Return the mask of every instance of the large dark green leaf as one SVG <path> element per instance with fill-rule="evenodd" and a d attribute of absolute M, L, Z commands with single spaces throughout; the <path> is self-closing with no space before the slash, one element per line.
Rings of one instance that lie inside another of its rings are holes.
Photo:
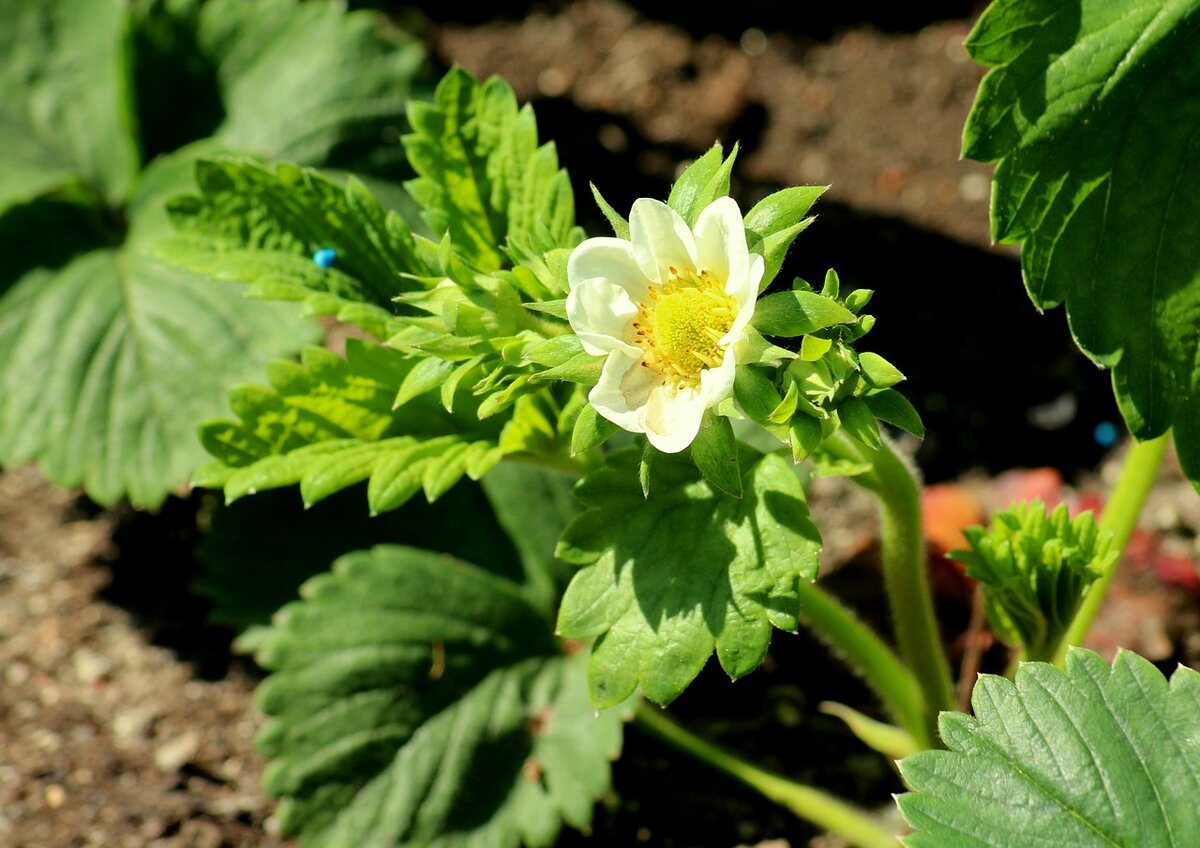
<path fill-rule="evenodd" d="M 903 841 L 910 848 L 1029 848 L 1033 846 L 1084 848 L 1183 848 L 1194 845 L 1200 830 L 1200 813 L 1195 802 L 1200 786 L 1200 674 L 1180 666 L 1169 682 L 1147 661 L 1129 652 L 1119 653 L 1111 668 L 1094 653 L 1072 648 L 1064 672 L 1042 663 L 1023 664 L 1013 682 L 986 674 L 976 684 L 972 700 L 975 716 L 943 712 L 939 731 L 949 751 L 927 751 L 902 760 L 902 775 L 915 792 L 899 797 L 901 811 L 918 832 Z"/>
<path fill-rule="evenodd" d="M 992 204 L 993 237 L 998 241 L 1023 244 L 1022 263 L 1029 294 L 1041 309 L 1065 302 L 1072 331 L 1080 347 L 1097 362 L 1112 368 L 1117 401 L 1131 430 L 1140 440 L 1154 437 L 1176 424 L 1181 459 L 1193 480 L 1200 482 L 1200 368 L 1200 242 L 1194 237 L 1200 202 L 1200 0 L 1074 0 L 998 0 L 983 15 L 966 45 L 976 61 L 996 67 L 984 80 L 964 134 L 964 155 L 997 163 Z"/>
<path fill-rule="evenodd" d="M 600 707 L 624 701 L 639 685 L 647 696 L 664 705 L 682 693 L 699 672 L 715 648 L 723 669 L 736 679 L 757 668 L 768 648 L 772 627 L 795 630 L 799 617 L 798 581 L 816 578 L 820 537 L 810 519 L 800 483 L 790 463 L 778 455 L 741 458 L 743 497 L 725 495 L 703 480 L 689 458 L 656 453 L 650 470 L 649 497 L 644 496 L 639 476 L 639 452 L 615 454 L 604 468 L 585 477 L 575 492 L 589 509 L 568 526 L 559 545 L 560 557 L 585 567 L 572 579 L 559 614 L 559 632 L 575 638 L 596 637 L 589 672 L 592 697 Z"/>
<path fill-rule="evenodd" d="M 545 611 L 530 604 L 514 584 L 460 561 L 409 548 L 383 547 L 342 557 L 332 571 L 307 583 L 304 600 L 287 606 L 260 645 L 259 660 L 275 672 L 258 691 L 258 704 L 272 719 L 260 736 L 261 749 L 273 760 L 266 777 L 268 791 L 287 798 L 278 814 L 285 832 L 299 833 L 308 848 L 417 848 L 513 848 L 522 843 L 533 848 L 552 845 L 564 821 L 579 828 L 588 825 L 595 800 L 609 789 L 610 761 L 620 749 L 621 717 L 617 711 L 596 714 L 587 697 L 582 656 L 564 657 L 552 636 Z"/>
<path fill-rule="evenodd" d="M 193 433 L 196 423 L 219 412 L 228 382 L 251 379 L 270 358 L 291 352 L 314 336 L 314 329 L 278 305 L 247 301 L 240 289 L 163 266 L 143 253 L 166 225 L 161 209 L 162 194 L 176 192 L 191 163 L 166 159 L 145 175 L 131 209 L 134 224 L 125 246 L 88 251 L 69 261 L 60 271 L 38 268 L 24 275 L 0 301 L 0 461 L 8 465 L 34 459 L 58 485 L 82 485 L 94 499 L 107 503 L 126 495 L 139 504 L 154 505 L 185 482 L 204 454 Z"/>
<path fill-rule="evenodd" d="M 83 4 L 69 0 L 0 0 L 0 92 L 0 213 L 10 206 L 77 182 L 104 201 L 117 201 L 125 196 L 138 170 L 138 154 L 131 111 L 128 71 L 128 45 L 125 35 L 125 3 L 120 0 L 95 0 Z"/>

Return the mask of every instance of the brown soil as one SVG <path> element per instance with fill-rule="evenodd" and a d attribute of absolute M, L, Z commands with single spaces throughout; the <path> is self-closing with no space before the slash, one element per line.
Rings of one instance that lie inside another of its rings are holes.
<path fill-rule="evenodd" d="M 958 159 L 958 136 L 981 73 L 960 49 L 968 20 L 906 22 L 895 32 L 825 21 L 808 35 L 741 16 L 732 32 L 699 32 L 680 14 L 655 21 L 614 0 L 580 0 L 506 22 L 433 24 L 430 40 L 441 61 L 504 76 L 537 107 L 543 131 L 554 139 L 577 180 L 595 180 L 618 208 L 640 195 L 661 194 L 680 161 L 696 156 L 715 139 L 744 142 L 735 191 L 748 202 L 785 183 L 831 183 L 820 212 L 841 266 L 875 253 L 872 272 L 918 260 L 950 275 L 938 298 L 965 280 L 979 288 L 1005 334 L 1017 333 L 1006 312 L 1033 319 L 1008 251 L 990 248 L 987 232 L 988 168 Z M 291 845 L 271 831 L 271 803 L 258 788 L 263 765 L 250 745 L 258 720 L 250 701 L 257 671 L 228 655 L 229 633 L 203 624 L 204 605 L 189 593 L 197 500 L 171 502 L 158 517 L 96 509 L 23 467 L 0 476 L 0 843 L 18 848 L 100 847 L 208 848 Z M 1063 336 L 1007 378 L 1018 391 L 1076 393 L 1083 428 L 1031 437 L 1024 410 L 981 406 L 1005 386 L 1005 374 L 987 372 L 980 394 L 944 368 L 945 349 L 928 351 L 924 369 L 913 363 L 945 324 L 938 300 L 921 301 L 888 337 L 887 321 L 918 298 L 912 288 L 890 292 L 881 281 L 879 348 L 917 378 L 916 398 L 931 430 L 922 459 L 934 477 L 955 477 L 974 464 L 1053 463 L 1068 472 L 1099 467 L 1099 449 L 1087 448 L 1093 414 L 1112 414 L 1106 381 L 1074 354 L 1060 325 L 1028 332 Z M 731 689 L 721 674 L 707 672 L 677 707 L 691 724 L 776 768 L 882 806 L 897 784 L 878 759 L 853 747 L 816 708 L 817 697 L 869 703 L 858 682 L 839 672 L 810 639 L 780 636 L 764 669 Z M 592 836 L 564 835 L 563 845 L 649 845 L 718 848 L 780 837 L 779 847 L 806 845 L 813 832 L 770 805 L 631 732 L 615 777 L 619 802 L 599 808 Z M 1097 647 L 1127 645 L 1164 664 L 1200 661 L 1196 597 L 1144 566 L 1124 573 L 1098 630 Z M 874 604 L 869 512 L 851 489 L 832 487 L 814 504 L 829 538 L 829 563 L 851 562 L 831 579 L 852 603 Z M 1193 563 L 1199 558 L 1200 500 L 1173 468 L 1145 514 L 1165 550 Z M 952 358 L 978 370 L 995 347 L 985 327 L 969 340 L 960 333 Z M 961 602 L 944 599 L 948 631 L 966 625 Z M 806 241 L 800 251 L 825 257 L 817 243 Z"/>

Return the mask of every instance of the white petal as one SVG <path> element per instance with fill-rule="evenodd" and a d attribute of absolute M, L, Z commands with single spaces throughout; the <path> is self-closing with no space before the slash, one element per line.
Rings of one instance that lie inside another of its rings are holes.
<path fill-rule="evenodd" d="M 694 236 L 679 214 L 660 201 L 642 197 L 634 202 L 630 216 L 630 227 L 633 250 L 638 264 L 645 276 L 656 282 L 663 282 L 671 275 L 669 270 L 672 266 L 681 271 L 696 271 L 696 248 Z"/>
<path fill-rule="evenodd" d="M 749 295 L 742 299 L 743 292 L 735 293 L 727 291 L 738 305 L 738 311 L 730 328 L 719 341 L 720 344 L 735 346 L 747 338 L 746 329 L 752 319 L 757 301 L 757 289 L 764 272 L 764 260 L 759 254 L 752 254 L 749 273 L 745 279 Z"/>
<path fill-rule="evenodd" d="M 715 406 L 732 394 L 736 372 L 736 354 L 735 347 L 731 345 L 726 350 L 721 364 L 717 368 L 706 369 L 701 372 L 701 381 L 700 392 L 705 409 Z"/>
<path fill-rule="evenodd" d="M 589 392 L 588 401 L 602 417 L 630 432 L 639 433 L 644 432 L 644 407 L 650 391 L 648 368 L 641 368 L 641 350 L 634 355 L 623 349 L 617 349 L 610 354 L 603 367 L 599 381 Z"/>
<path fill-rule="evenodd" d="M 695 389 L 676 391 L 670 386 L 658 386 L 650 394 L 645 410 L 645 431 L 650 444 L 664 453 L 678 453 L 690 445 L 698 433 L 705 408 L 701 392 Z"/>
<path fill-rule="evenodd" d="M 598 237 L 585 240 L 573 250 L 568 261 L 567 271 L 569 284 L 572 289 L 587 279 L 602 278 L 624 289 L 635 303 L 645 301 L 648 280 L 638 265 L 631 242 L 622 239 L 607 237 Z"/>
<path fill-rule="evenodd" d="M 602 355 L 619 348 L 628 348 L 626 337 L 630 322 L 639 313 L 626 290 L 603 278 L 593 278 L 584 280 L 571 288 L 566 301 L 567 319 L 588 354 Z"/>
<path fill-rule="evenodd" d="M 744 280 L 749 270 L 749 256 L 743 219 L 736 202 L 731 197 L 721 197 L 709 204 L 700 214 L 695 229 L 698 268 L 711 271 L 718 279 L 730 282 Z"/>

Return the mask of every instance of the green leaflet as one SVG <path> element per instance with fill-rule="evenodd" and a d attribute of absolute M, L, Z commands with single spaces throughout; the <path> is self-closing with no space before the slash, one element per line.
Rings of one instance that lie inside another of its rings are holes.
<path fill-rule="evenodd" d="M 308 314 L 334 314 L 358 324 L 381 338 L 397 331 L 392 300 L 401 293 L 424 288 L 405 275 L 429 275 L 435 270 L 417 255 L 409 225 L 396 212 L 385 209 L 366 187 L 352 177 L 344 186 L 317 172 L 290 165 L 263 166 L 252 161 L 226 158 L 199 160 L 194 177 L 200 194 L 174 198 L 167 207 L 178 233 L 160 242 L 155 251 L 167 262 L 221 279 L 253 284 L 249 294 L 266 299 L 302 301 Z M 315 250 L 330 248 L 337 253 L 333 268 L 320 268 L 311 260 Z"/>
<path fill-rule="evenodd" d="M 229 381 L 251 379 L 267 359 L 288 353 L 315 336 L 312 330 L 276 305 L 247 303 L 239 290 L 160 265 L 143 253 L 163 225 L 157 209 L 163 193 L 178 189 L 181 158 L 163 160 L 143 177 L 141 192 L 130 205 L 133 228 L 124 247 L 96 249 L 69 259 L 61 269 L 35 268 L 19 278 L 0 302 L 0 463 L 11 465 L 36 459 L 48 477 L 61 485 L 82 484 L 91 497 L 105 504 L 126 496 L 140 505 L 157 506 L 170 490 L 185 482 L 204 454 L 194 437 L 196 423 L 217 411 Z M 0 246 L 13 239 L 15 252 L 30 255 L 30 264 L 53 261 L 59 229 L 73 217 L 55 206 L 41 205 L 11 212 L 0 221 Z M 17 219 L 31 216 L 36 223 L 29 232 Z"/>
<path fill-rule="evenodd" d="M 363 142 L 376 149 L 386 122 L 396 123 L 423 54 L 413 39 L 400 35 L 377 13 L 349 13 L 335 2 L 148 0 L 136 3 L 1 2 L 4 36 L 0 41 L 0 85 L 7 94 L 0 111 L 0 244 L 9 260 L 0 280 L 0 462 L 36 461 L 56 483 L 83 486 L 93 498 L 108 503 L 124 496 L 151 507 L 186 480 L 201 457 L 189 430 L 219 410 L 228 383 L 251 378 L 270 357 L 289 354 L 317 336 L 315 328 L 275 306 L 246 302 L 239 290 L 163 267 L 149 258 L 151 246 L 166 230 L 163 201 L 190 188 L 195 156 L 236 146 L 253 155 L 283 155 L 303 161 L 385 163 L 360 159 Z M 323 308 L 377 328 L 386 316 L 378 306 L 325 304 Z"/>
<path fill-rule="evenodd" d="M 1072 331 L 1079 346 L 1098 363 L 1112 368 L 1115 396 L 1131 432 L 1139 439 L 1153 438 L 1175 424 L 1180 458 L 1193 482 L 1200 482 L 1200 434 L 1193 423 L 1200 417 L 1200 370 L 1196 369 L 1200 317 L 1200 248 L 1194 234 L 1200 179 L 1197 156 L 1200 121 L 1200 68 L 1195 47 L 1200 34 L 1199 0 L 1084 0 L 1072 4 L 1043 0 L 1003 0 L 990 6 L 966 43 L 975 60 L 995 67 L 984 80 L 964 133 L 963 155 L 997 163 L 992 202 L 993 237 L 998 241 L 1022 244 L 1022 267 L 1031 298 L 1042 309 L 1065 302 Z"/>
<path fill-rule="evenodd" d="M 920 752 L 901 761 L 901 772 L 913 792 L 899 797 L 900 810 L 918 832 L 903 839 L 908 848 L 1028 848 L 1032 846 L 1106 847 L 1189 846 L 1200 831 L 1200 815 L 1194 802 L 1200 787 L 1200 675 L 1186 667 L 1177 668 L 1169 683 L 1146 659 L 1121 651 L 1110 667 L 1093 652 L 1071 649 L 1064 672 L 1042 663 L 1023 663 L 1014 682 L 986 674 L 977 681 L 972 700 L 975 716 L 943 712 L 939 731 L 949 750 Z"/>
<path fill-rule="evenodd" d="M 350 339 L 345 360 L 321 348 L 306 349 L 302 363 L 275 362 L 270 369 L 271 387 L 243 386 L 233 390 L 229 400 L 240 421 L 214 421 L 203 426 L 200 437 L 216 461 L 197 472 L 197 484 L 222 487 L 229 501 L 257 491 L 299 483 L 304 503 L 311 504 L 356 483 L 368 480 L 368 502 L 373 513 L 396 508 L 421 489 L 432 502 L 465 474 L 476 480 L 499 460 L 499 428 L 464 427 L 464 419 L 453 418 L 430 396 L 419 397 L 394 410 L 393 397 L 415 363 L 393 350 Z"/>
<path fill-rule="evenodd" d="M 481 84 L 463 70 L 453 69 L 439 82 L 432 103 L 412 102 L 407 112 L 413 131 L 403 139 L 408 158 L 419 177 L 406 184 L 411 195 L 425 207 L 425 219 L 435 234 L 448 233 L 452 247 L 464 261 L 486 273 L 494 272 L 507 262 L 520 262 L 522 252 L 531 248 L 542 254 L 554 247 L 571 246 L 579 240 L 575 226 L 573 194 L 566 173 L 559 168 L 554 144 L 538 145 L 535 117 L 529 105 L 519 110 L 511 88 L 496 77 Z"/>
<path fill-rule="evenodd" d="M 756 669 L 767 649 L 772 627 L 795 630 L 799 611 L 796 583 L 816 578 L 820 537 L 809 517 L 800 483 L 789 462 L 777 455 L 741 458 L 743 496 L 739 499 L 714 491 L 687 457 L 655 454 L 648 497 L 643 496 L 637 450 L 612 455 L 605 467 L 585 477 L 575 492 L 589 509 L 567 526 L 559 545 L 559 557 L 584 567 L 572 581 L 562 602 L 558 624 L 561 634 L 575 638 L 596 638 L 588 674 L 593 701 L 601 707 L 623 702 L 638 686 L 650 698 L 664 705 L 680 695 L 699 672 L 715 648 L 723 669 L 735 679 Z"/>
<path fill-rule="evenodd" d="M 286 798 L 278 813 L 284 832 L 301 834 L 305 848 L 430 848 L 552 846 L 563 822 L 586 828 L 596 799 L 610 788 L 610 762 L 620 749 L 622 715 L 617 710 L 596 714 L 586 696 L 582 655 L 564 657 L 550 632 L 545 610 L 530 604 L 513 583 L 463 562 L 411 548 L 382 547 L 342 557 L 331 572 L 306 583 L 303 600 L 285 607 L 259 644 L 259 662 L 274 672 L 257 693 L 258 704 L 272 719 L 259 736 L 261 751 L 273 760 L 264 781 L 269 792 Z"/>
<path fill-rule="evenodd" d="M 116 0 L 98 0 L 82 7 L 71 0 L 30 3 L 19 0 L 1 0 L 0 19 L 4 21 L 4 35 L 0 40 L 0 91 L 6 92 L 0 107 L 0 214 L 12 206 L 74 183 L 86 185 L 103 200 L 114 202 L 124 198 L 136 177 L 138 162 L 127 62 L 129 45 L 125 39 L 125 4 Z"/>

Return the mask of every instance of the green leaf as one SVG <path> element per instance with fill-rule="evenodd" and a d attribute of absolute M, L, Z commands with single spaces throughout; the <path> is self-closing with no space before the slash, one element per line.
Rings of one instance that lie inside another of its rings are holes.
<path fill-rule="evenodd" d="M 9 207 L 74 183 L 81 184 L 101 202 L 113 203 L 123 198 L 135 179 L 139 163 L 128 89 L 129 46 L 125 38 L 126 4 L 112 0 L 99 0 L 82 6 L 71 0 L 48 0 L 32 3 L 21 0 L 0 0 L 4 34 L 0 41 L 0 91 L 5 92 L 0 107 L 0 214 Z"/>
<path fill-rule="evenodd" d="M 862 398 L 852 397 L 844 401 L 836 410 L 843 430 L 851 437 L 872 449 L 878 449 L 880 442 L 880 434 L 874 414 Z"/>
<path fill-rule="evenodd" d="M 715 649 L 722 668 L 734 678 L 743 676 L 758 666 L 768 647 L 772 627 L 795 630 L 799 612 L 797 581 L 815 578 L 820 539 L 809 517 L 800 483 L 789 462 L 776 455 L 742 458 L 743 496 L 740 500 L 720 493 L 703 480 L 687 456 L 655 455 L 650 496 L 645 498 L 638 478 L 639 452 L 627 451 L 609 457 L 607 466 L 585 477 L 575 492 L 589 509 L 568 526 L 559 545 L 559 557 L 584 567 L 571 582 L 558 613 L 560 633 L 575 638 L 597 637 L 590 662 L 589 679 L 593 701 L 600 707 L 621 702 L 640 686 L 647 696 L 665 704 L 683 692 Z"/>
<path fill-rule="evenodd" d="M 397 510 L 371 517 L 363 508 L 365 486 L 352 487 L 308 508 L 293 490 L 270 491 L 215 508 L 196 555 L 205 568 L 193 587 L 214 602 L 210 620 L 240 629 L 266 625 L 280 607 L 296 598 L 302 582 L 327 570 L 331 562 L 344 553 L 386 542 L 409 545 L 486 563 L 490 572 L 517 581 L 521 576 L 521 561 L 491 512 L 488 499 L 478 484 L 458 484 L 433 506 L 415 498 Z M 471 515 L 471 533 L 462 533 L 462 515 Z M 543 526 L 561 529 L 562 522 L 549 521 Z M 552 553 L 555 539 L 547 541 Z"/>
<path fill-rule="evenodd" d="M 1143 441 L 1192 420 L 1190 406 L 1200 393 L 1196 332 L 1200 303 L 1200 243 L 1192 236 L 1200 194 L 1200 168 L 1196 168 L 1197 130 L 1200 125 L 1200 64 L 1193 47 L 1200 34 L 1199 0 L 1132 0 L 1118 4 L 1097 0 L 1061 4 L 1038 0 L 1006 0 L 994 3 L 980 19 L 966 46 L 980 63 L 996 66 L 984 80 L 964 133 L 963 155 L 997 163 L 992 202 L 992 236 L 999 242 L 1022 243 L 1022 269 L 1031 298 L 1040 309 L 1065 303 L 1072 332 L 1081 349 L 1098 363 L 1111 368 L 1118 405 L 1132 433 Z M 1179 452 L 1192 480 L 1200 484 L 1200 441 L 1185 425 L 1177 431 Z"/>
<path fill-rule="evenodd" d="M 825 191 L 827 187 L 800 186 L 787 188 L 766 197 L 752 208 L 744 217 L 749 251 L 764 256 L 765 272 L 759 287 L 760 293 L 768 287 L 780 270 L 787 252 L 797 235 L 815 219 L 806 216 L 814 203 Z"/>
<path fill-rule="evenodd" d="M 573 428 L 570 449 L 573 456 L 582 454 L 602 444 L 614 435 L 620 428 L 616 424 L 601 417 L 589 403 L 582 408 Z"/>
<path fill-rule="evenodd" d="M 221 411 L 228 383 L 255 377 L 269 358 L 286 354 L 315 337 L 315 328 L 278 306 L 247 301 L 240 289 L 167 268 L 145 255 L 145 248 L 166 225 L 160 209 L 161 197 L 176 190 L 189 169 L 186 157 L 160 160 L 143 178 L 139 193 L 130 207 L 131 232 L 124 248 L 91 250 L 67 262 L 61 269 L 35 268 L 23 276 L 0 300 L 0 462 L 11 465 L 35 459 L 51 480 L 62 486 L 82 485 L 93 499 L 108 504 L 124 496 L 146 506 L 157 506 L 171 490 L 183 485 L 204 455 L 193 434 L 197 423 Z M 36 239 L 49 240 L 62 224 L 50 215 Z M 0 244 L 29 235 L 19 229 L 0 231 Z M 44 374 L 46 379 L 31 380 L 29 374 Z"/>
<path fill-rule="evenodd" d="M 201 440 L 217 461 L 196 473 L 197 484 L 222 487 L 229 502 L 255 492 L 299 483 L 304 501 L 310 505 L 342 489 L 368 479 L 368 503 L 373 513 L 394 509 L 422 489 L 431 502 L 465 475 L 477 480 L 499 460 L 496 431 L 480 425 L 463 426 L 472 419 L 451 417 L 432 394 L 417 397 L 395 410 L 392 400 L 415 364 L 395 351 L 350 339 L 345 360 L 321 348 L 307 348 L 301 364 L 275 362 L 269 371 L 272 387 L 242 386 L 231 391 L 230 402 L 241 421 L 211 421 L 201 429 Z"/>
<path fill-rule="evenodd" d="M 595 800 L 610 789 L 610 763 L 620 749 L 622 715 L 617 711 L 596 714 L 587 699 L 581 657 L 563 657 L 550 632 L 544 610 L 531 605 L 514 584 L 466 563 L 412 548 L 382 547 L 342 557 L 331 572 L 306 583 L 303 600 L 285 607 L 260 643 L 259 662 L 274 673 L 258 688 L 257 703 L 271 719 L 257 740 L 271 762 L 264 781 L 268 792 L 286 798 L 277 815 L 284 833 L 301 834 L 307 848 L 494 846 L 498 848 L 550 848 L 564 823 L 581 828 L 589 824 Z"/>
<path fill-rule="evenodd" d="M 1072 648 L 1063 672 L 1043 663 L 1023 663 L 1014 682 L 986 674 L 976 683 L 972 700 L 974 716 L 944 712 L 939 723 L 942 740 L 950 750 L 918 753 L 901 761 L 902 776 L 914 792 L 899 797 L 900 810 L 918 832 L 903 839 L 908 848 L 1070 846 L 1077 848 L 1132 846 L 1186 846 L 1200 833 L 1200 812 L 1194 802 L 1200 789 L 1200 675 L 1186 667 L 1177 668 L 1169 684 L 1149 662 L 1129 652 L 1120 652 L 1110 667 L 1094 653 Z"/>
<path fill-rule="evenodd" d="M 760 333 L 770 336 L 791 337 L 805 335 L 838 324 L 852 324 L 857 320 L 856 316 L 835 300 L 810 291 L 796 290 L 772 294 L 760 299 L 755 308 L 752 324 Z"/>
<path fill-rule="evenodd" d="M 178 197 L 169 204 L 171 219 L 179 232 L 156 245 L 156 254 L 169 263 L 221 279 L 253 284 L 250 293 L 260 298 L 305 301 L 308 313 L 338 315 L 342 309 L 355 309 L 353 317 L 367 330 L 385 338 L 395 330 L 393 299 L 403 292 L 424 288 L 404 275 L 433 273 L 433 269 L 417 255 L 408 226 L 397 213 L 385 210 L 364 186 L 352 178 L 344 186 L 312 170 L 289 165 L 265 166 L 239 158 L 201 159 L 194 168 L 199 195 Z M 312 259 L 315 250 L 330 248 L 337 254 L 332 269 L 320 268 Z"/>
<path fill-rule="evenodd" d="M 452 69 L 439 83 L 432 103 L 412 102 L 407 112 L 413 131 L 403 139 L 410 162 L 419 177 L 406 185 L 410 192 L 425 208 L 426 221 L 435 234 L 449 233 L 451 246 L 465 260 L 487 273 L 500 268 L 515 245 L 536 245 L 542 253 L 556 247 L 573 247 L 576 240 L 573 194 L 566 173 L 560 169 L 553 144 L 538 145 L 536 123 L 531 108 L 518 109 L 511 87 L 496 77 L 481 84 L 461 69 Z"/>
<path fill-rule="evenodd" d="M 714 145 L 706 153 L 686 168 L 672 187 L 666 204 L 679 213 L 690 228 L 694 226 L 704 208 L 718 198 L 729 195 L 730 174 L 738 152 L 736 143 L 727 159 L 724 155 L 720 143 Z"/>
<path fill-rule="evenodd" d="M 415 93 L 424 93 L 422 82 L 414 82 L 424 59 L 419 43 L 376 12 L 346 12 L 344 3 L 261 0 L 250 4 L 234 0 L 151 0 L 134 4 L 130 18 L 138 118 L 147 158 L 175 149 L 196 138 L 213 135 L 229 147 L 296 162 L 338 164 L 395 176 L 403 157 L 399 137 L 406 100 Z"/>

